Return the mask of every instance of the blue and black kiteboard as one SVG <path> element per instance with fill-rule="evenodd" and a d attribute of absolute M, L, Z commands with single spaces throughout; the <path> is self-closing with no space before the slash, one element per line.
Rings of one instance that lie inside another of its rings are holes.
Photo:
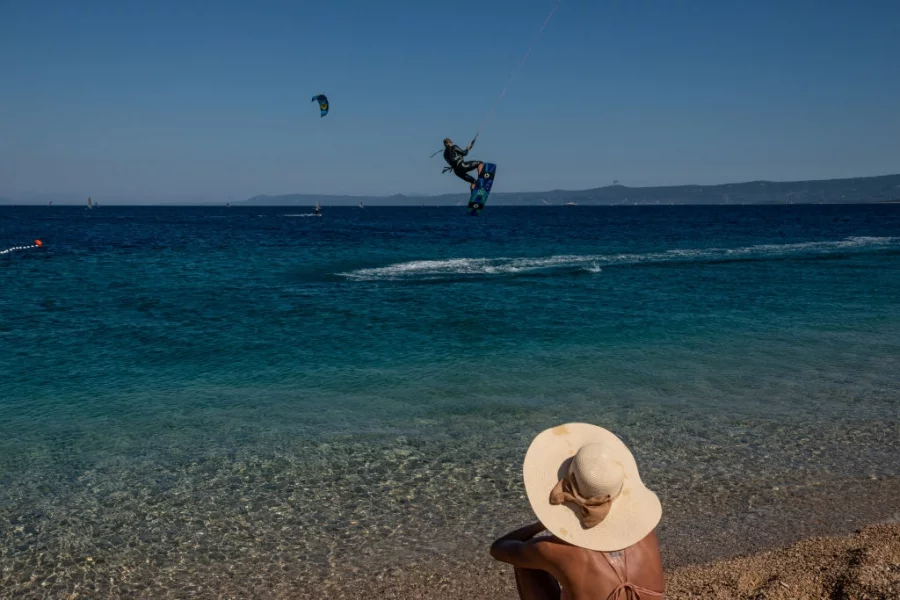
<path fill-rule="evenodd" d="M 471 192 L 470 200 L 467 207 L 469 216 L 478 216 L 484 207 L 490 193 L 495 176 L 496 170 L 496 165 L 491 163 L 485 163 L 484 167 L 476 182 L 476 186 Z"/>

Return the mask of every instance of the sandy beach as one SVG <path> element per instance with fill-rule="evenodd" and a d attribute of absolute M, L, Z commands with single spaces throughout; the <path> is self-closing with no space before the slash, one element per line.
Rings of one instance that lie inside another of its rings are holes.
<path fill-rule="evenodd" d="M 684 567 L 671 573 L 668 582 L 668 597 L 674 598 L 745 599 L 856 598 L 879 599 L 900 598 L 900 524 L 894 523 L 870 526 L 850 536 L 811 539 L 800 542 L 790 547 L 708 565 Z"/>

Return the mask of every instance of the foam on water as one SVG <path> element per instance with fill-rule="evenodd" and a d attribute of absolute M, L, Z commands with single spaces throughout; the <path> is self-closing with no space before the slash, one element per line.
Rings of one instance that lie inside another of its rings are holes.
<path fill-rule="evenodd" d="M 896 247 L 899 237 L 849 237 L 843 240 L 786 244 L 765 244 L 735 248 L 691 248 L 636 254 L 564 255 L 542 257 L 514 258 L 505 257 L 461 258 L 441 260 L 418 260 L 389 265 L 385 267 L 369 268 L 338 274 L 349 279 L 364 281 L 418 279 L 434 279 L 459 276 L 498 276 L 549 271 L 582 270 L 594 273 L 600 272 L 604 266 L 620 266 L 669 263 L 684 260 L 699 262 L 713 262 L 727 260 L 780 258 L 801 256 L 807 254 L 828 254 L 853 250 L 862 251 L 875 248 Z"/>

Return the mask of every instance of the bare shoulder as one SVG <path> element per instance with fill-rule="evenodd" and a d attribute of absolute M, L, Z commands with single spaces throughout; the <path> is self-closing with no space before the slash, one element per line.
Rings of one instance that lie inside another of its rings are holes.
<path fill-rule="evenodd" d="M 560 565 L 560 569 L 565 569 L 567 565 L 572 565 L 584 562 L 593 552 L 568 543 L 555 536 L 551 535 L 532 540 L 538 545 L 538 550 L 547 563 Z"/>
<path fill-rule="evenodd" d="M 641 552 L 661 559 L 661 553 L 656 528 L 635 545 Z"/>

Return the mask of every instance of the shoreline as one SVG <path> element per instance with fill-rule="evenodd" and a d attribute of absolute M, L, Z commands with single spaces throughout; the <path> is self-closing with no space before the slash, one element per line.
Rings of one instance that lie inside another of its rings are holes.
<path fill-rule="evenodd" d="M 666 599 L 755 600 L 790 600 L 836 598 L 856 598 L 887 599 L 900 597 L 900 521 L 868 525 L 849 534 L 805 538 L 787 546 L 781 546 L 750 554 L 666 570 Z M 443 599 L 468 598 L 475 600 L 517 600 L 517 595 L 511 567 L 497 563 L 487 570 L 462 576 L 430 574 L 424 576 L 422 582 L 415 582 L 399 568 L 376 574 L 362 592 L 326 585 L 319 589 L 326 598 L 377 598 L 394 599 L 420 597 Z"/>
<path fill-rule="evenodd" d="M 348 598 L 429 598 L 516 599 L 511 567 L 491 559 L 487 550 L 493 539 L 520 524 L 520 515 L 509 513 L 508 522 L 449 530 L 436 531 L 431 543 L 413 545 L 394 555 L 379 546 L 391 533 L 355 538 L 349 547 L 336 537 L 329 544 L 326 561 L 307 554 L 304 563 L 291 547 L 305 542 L 302 529 L 291 544 L 253 533 L 251 522 L 240 525 L 252 531 L 239 550 L 220 547 L 221 541 L 207 539 L 212 530 L 197 530 L 190 542 L 170 540 L 149 554 L 134 547 L 140 542 L 121 538 L 114 544 L 93 543 L 90 549 L 67 543 L 68 556 L 31 535 L 25 522 L 7 530 L 0 546 L 0 598 L 43 597 L 76 600 L 99 597 L 160 598 Z M 817 486 L 783 490 L 759 500 L 757 505 L 708 518 L 698 515 L 677 519 L 677 503 L 664 516 L 659 531 L 667 577 L 667 598 L 818 598 L 822 595 L 776 594 L 827 585 L 899 585 L 900 569 L 900 512 L 895 501 L 900 495 L 900 477 L 823 481 Z M 20 552 L 41 554 L 45 569 L 38 574 L 16 558 Z M 810 571 L 825 568 L 819 581 L 808 579 Z M 874 574 L 883 579 L 867 583 L 861 579 Z M 861 535 L 847 535 L 864 528 Z"/>
<path fill-rule="evenodd" d="M 846 489 L 826 489 L 817 494 L 793 498 L 793 503 L 780 505 L 773 521 L 760 521 L 761 511 L 730 514 L 699 526 L 667 522 L 659 528 L 667 584 L 666 598 L 754 599 L 764 598 L 789 600 L 829 598 L 828 593 L 840 584 L 846 590 L 858 590 L 868 585 L 869 598 L 895 598 L 900 585 L 900 509 L 895 502 L 900 492 L 900 477 L 860 481 Z M 321 597 L 349 599 L 376 598 L 394 599 L 424 597 L 445 600 L 468 597 L 474 600 L 515 600 L 517 596 L 511 567 L 491 559 L 486 551 L 492 539 L 485 543 L 483 553 L 453 562 L 446 556 L 440 568 L 428 567 L 428 563 L 385 568 L 375 573 L 362 590 L 346 586 L 346 581 L 334 578 L 320 582 Z M 755 535 L 748 530 L 748 524 L 760 525 Z M 796 493 L 786 489 L 784 501 Z M 844 496 L 855 491 L 855 497 Z"/>

